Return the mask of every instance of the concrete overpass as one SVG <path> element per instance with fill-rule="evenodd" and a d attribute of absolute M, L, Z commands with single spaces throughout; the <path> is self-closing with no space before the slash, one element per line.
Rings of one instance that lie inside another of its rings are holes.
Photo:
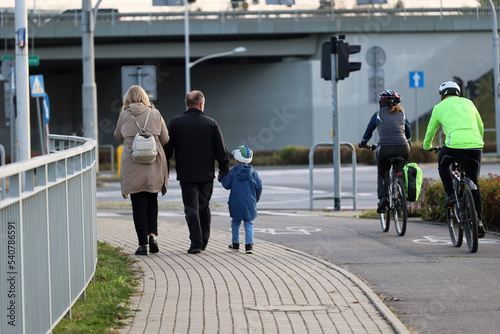
<path fill-rule="evenodd" d="M 458 76 L 465 80 L 475 79 L 493 68 L 491 20 L 489 12 L 479 9 L 456 8 L 443 11 L 432 9 L 331 10 L 254 12 L 248 11 L 213 12 L 194 12 L 190 14 L 191 60 L 242 46 L 247 47 L 247 52 L 233 56 L 204 61 L 191 69 L 191 87 L 204 91 L 207 99 L 206 113 L 219 121 L 230 149 L 244 142 L 257 150 L 278 149 L 289 144 L 310 146 L 317 142 L 329 141 L 332 124 L 331 105 L 331 83 L 320 78 L 320 62 L 321 44 L 332 35 L 345 33 L 348 43 L 362 45 L 361 53 L 351 58 L 364 63 L 362 69 L 340 83 L 339 106 L 342 141 L 359 142 L 371 114 L 378 108 L 373 101 L 374 76 L 381 80 L 379 87 L 395 89 L 403 95 L 403 105 L 410 120 L 428 111 L 438 100 L 437 88 L 441 82 Z M 100 144 L 117 144 L 113 138 L 114 127 L 121 107 L 121 67 L 127 65 L 156 65 L 158 99 L 154 102 L 167 121 L 184 110 L 184 26 L 182 13 L 164 13 L 133 13 L 112 17 L 101 17 L 96 21 L 95 37 L 96 77 L 98 104 Z M 40 66 L 30 68 L 30 74 L 43 74 L 51 103 L 51 133 L 81 135 L 82 120 L 81 109 L 81 24 L 72 17 L 63 18 L 50 14 L 28 18 L 32 23 L 29 28 L 30 53 L 40 56 Z M 14 18 L 4 14 L 1 18 L 0 36 L 4 41 L 4 54 L 14 54 Z M 424 88 L 409 87 L 409 72 L 424 71 Z M 0 112 L 1 140 L 5 147 L 10 147 L 4 112 Z M 32 149 L 38 148 L 35 104 L 32 100 Z M 380 49 L 385 55 L 383 65 L 377 68 L 369 67 L 375 56 L 380 61 Z"/>

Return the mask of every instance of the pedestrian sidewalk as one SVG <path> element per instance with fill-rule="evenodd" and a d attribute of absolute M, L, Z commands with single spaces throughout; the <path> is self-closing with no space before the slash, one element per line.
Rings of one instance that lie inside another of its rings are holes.
<path fill-rule="evenodd" d="M 137 240 L 131 214 L 118 217 L 98 217 L 98 240 L 123 248 L 125 253 L 138 260 L 136 264 L 142 273 L 137 294 L 132 297 L 130 307 L 133 313 L 126 326 L 119 333 L 348 333 L 410 333 L 407 329 L 370 288 L 364 282 L 345 270 L 317 257 L 273 243 L 257 240 L 258 247 L 254 254 L 237 253 L 226 248 L 231 239 L 230 232 L 212 231 L 207 250 L 193 256 L 186 252 L 189 245 L 188 231 L 183 217 L 160 218 L 158 241 L 160 252 L 146 256 L 136 256 Z"/>

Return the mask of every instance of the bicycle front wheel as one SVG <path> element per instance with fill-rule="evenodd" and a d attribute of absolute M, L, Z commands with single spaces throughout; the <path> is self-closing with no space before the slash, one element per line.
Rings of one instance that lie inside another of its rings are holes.
<path fill-rule="evenodd" d="M 466 189 L 462 196 L 463 222 L 464 230 L 467 242 L 468 248 L 471 253 L 477 252 L 478 246 L 478 237 L 477 220 L 477 216 L 474 204 L 472 195 L 469 189 Z"/>
<path fill-rule="evenodd" d="M 405 193 L 404 183 L 402 179 L 398 177 L 395 182 L 393 198 L 394 207 L 392 211 L 394 218 L 394 224 L 398 235 L 403 237 L 406 231 L 407 221 L 407 205 Z"/>
<path fill-rule="evenodd" d="M 457 219 L 456 205 L 452 208 L 447 208 L 446 211 L 447 218 L 450 236 L 453 244 L 455 247 L 459 247 L 462 245 L 463 239 L 463 231 Z"/>

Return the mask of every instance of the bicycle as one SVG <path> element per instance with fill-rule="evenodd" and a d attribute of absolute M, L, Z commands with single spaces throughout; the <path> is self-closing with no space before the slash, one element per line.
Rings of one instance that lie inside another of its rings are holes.
<path fill-rule="evenodd" d="M 383 232 L 388 232 L 390 225 L 390 218 L 392 214 L 397 234 L 400 236 L 404 236 L 407 225 L 407 205 L 405 189 L 402 170 L 400 168 L 405 159 L 401 157 L 390 157 L 386 160 L 391 164 L 388 193 L 389 204 L 386 213 L 380 213 L 380 219 L 381 227 Z M 378 145 L 366 145 L 360 148 L 372 150 L 376 149 Z"/>
<path fill-rule="evenodd" d="M 454 246 L 458 247 L 462 246 L 464 231 L 469 252 L 473 253 L 477 252 L 478 246 L 478 221 L 471 189 L 476 191 L 477 187 L 472 180 L 470 180 L 466 174 L 468 159 L 458 157 L 450 166 L 452 173 L 454 191 L 457 201 L 453 207 L 446 208 L 446 213 L 450 236 Z M 434 147 L 429 150 L 436 152 L 441 151 L 441 147 Z"/>

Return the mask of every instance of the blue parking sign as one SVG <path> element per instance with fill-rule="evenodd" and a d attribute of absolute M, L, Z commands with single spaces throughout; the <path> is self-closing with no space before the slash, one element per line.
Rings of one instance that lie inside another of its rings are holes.
<path fill-rule="evenodd" d="M 424 86 L 424 72 L 422 71 L 412 71 L 414 72 L 409 72 L 409 87 L 412 88 L 423 88 Z"/>

